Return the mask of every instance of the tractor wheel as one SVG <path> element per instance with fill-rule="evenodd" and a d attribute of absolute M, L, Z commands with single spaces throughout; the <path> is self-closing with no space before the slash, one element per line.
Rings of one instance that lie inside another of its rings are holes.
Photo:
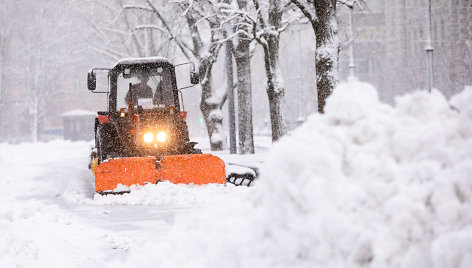
<path fill-rule="evenodd" d="M 182 154 L 202 154 L 202 151 L 199 149 L 193 147 L 198 143 L 194 142 L 188 142 L 183 148 L 181 155 Z"/>
<path fill-rule="evenodd" d="M 193 148 L 191 152 L 191 154 L 202 154 L 202 153 L 201 149 Z"/>
<path fill-rule="evenodd" d="M 98 161 L 100 163 L 111 157 L 116 155 L 115 149 L 117 140 L 116 135 L 113 135 L 115 132 L 111 125 L 105 124 L 98 126 L 96 133 L 96 139 L 95 137 L 96 142 Z"/>

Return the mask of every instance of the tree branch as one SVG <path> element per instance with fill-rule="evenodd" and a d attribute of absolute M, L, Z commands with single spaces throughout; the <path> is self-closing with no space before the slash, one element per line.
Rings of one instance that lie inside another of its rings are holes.
<path fill-rule="evenodd" d="M 147 3 L 152 10 L 153 13 L 156 14 L 159 19 L 163 24 L 165 28 L 170 36 L 171 39 L 175 41 L 184 55 L 188 60 L 191 60 L 192 56 L 190 53 L 192 53 L 194 58 L 195 56 L 192 51 L 187 45 L 174 35 L 174 34 L 169 25 L 165 19 L 149 0 L 146 0 Z"/>
<path fill-rule="evenodd" d="M 298 7 L 303 14 L 307 17 L 311 24 L 313 29 L 315 30 L 316 24 L 318 20 L 318 19 L 315 13 L 312 12 L 310 8 L 300 1 L 298 0 L 291 0 L 292 3 Z"/>

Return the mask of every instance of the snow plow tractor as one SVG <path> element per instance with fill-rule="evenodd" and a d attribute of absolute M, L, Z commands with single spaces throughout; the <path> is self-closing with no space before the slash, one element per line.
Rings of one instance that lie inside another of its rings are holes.
<path fill-rule="evenodd" d="M 157 183 L 161 181 L 169 181 L 175 183 L 192 184 L 226 183 L 225 166 L 224 162 L 219 158 L 210 154 L 202 154 L 200 150 L 195 148 L 196 142 L 190 142 L 186 119 L 187 113 L 183 108 L 183 103 L 179 99 L 179 90 L 176 82 L 175 67 L 167 59 L 158 57 L 132 58 L 118 61 L 113 68 L 94 68 L 88 72 L 88 89 L 95 93 L 105 93 L 108 97 L 108 110 L 98 112 L 95 121 L 95 147 L 92 152 L 90 167 L 94 173 L 96 192 L 103 194 L 120 192 L 118 185 L 129 186 L 136 184 Z M 96 91 L 96 71 L 108 71 L 108 91 Z M 190 83 L 189 87 L 199 83 L 199 78 L 193 67 L 190 73 Z"/>

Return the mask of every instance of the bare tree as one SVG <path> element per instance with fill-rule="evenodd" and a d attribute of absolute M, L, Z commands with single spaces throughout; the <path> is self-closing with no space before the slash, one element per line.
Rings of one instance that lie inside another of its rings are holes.
<path fill-rule="evenodd" d="M 0 31 L 0 109 L 1 113 L 0 118 L 0 137 L 4 137 L 6 133 L 5 130 L 5 125 L 7 124 L 8 116 L 7 117 L 8 111 L 7 104 L 5 99 L 7 95 L 5 85 L 5 78 L 8 66 L 7 62 L 9 54 L 12 32 L 12 30 L 6 21 L 5 23 L 2 23 L 3 27 Z M 2 14 L 2 18 L 7 17 Z M 3 8 L 2 11 L 6 11 Z"/>
<path fill-rule="evenodd" d="M 12 52 L 15 58 L 12 62 L 17 90 L 24 94 L 16 94 L 16 102 L 21 104 L 26 110 L 23 126 L 27 126 L 32 141 L 36 143 L 41 137 L 42 126 L 46 125 L 44 121 L 48 116 L 55 119 L 49 121 L 49 127 L 57 127 L 59 124 L 54 124 L 59 116 L 56 109 L 62 105 L 59 96 L 64 94 L 77 96 L 69 84 L 76 76 L 77 69 L 74 65 L 85 57 L 78 59 L 81 55 L 72 58 L 70 45 L 77 43 L 78 37 L 71 31 L 76 20 L 70 16 L 68 3 L 58 0 L 49 0 L 47 1 L 17 1 L 17 21 L 21 23 L 14 33 L 14 41 L 18 48 Z M 22 10 L 36 10 L 30 14 Z"/>
<path fill-rule="evenodd" d="M 279 45 L 281 33 L 298 18 L 297 14 L 288 13 L 291 9 L 288 1 L 282 0 L 254 0 L 250 1 L 252 5 L 248 6 L 249 1 L 238 0 L 238 9 L 232 12 L 226 11 L 228 14 L 240 14 L 240 21 L 235 29 L 234 37 L 230 38 L 237 65 L 239 56 L 241 59 L 239 65 L 243 66 L 250 56 L 249 47 L 250 42 L 254 40 L 263 47 L 264 55 L 264 61 L 267 80 L 267 86 L 266 88 L 269 101 L 272 135 L 272 140 L 276 141 L 282 137 L 287 131 L 284 110 L 284 97 L 285 91 L 284 81 L 280 67 L 279 58 Z M 244 71 L 238 68 L 238 78 Z M 243 82 L 248 80 L 245 76 L 241 76 Z M 237 36 L 237 46 L 233 43 Z M 285 19 L 282 17 L 287 14 Z M 240 78 L 237 82 L 240 83 Z"/>
<path fill-rule="evenodd" d="M 141 5 L 128 5 L 125 0 L 104 1 L 93 0 L 87 3 L 77 2 L 78 8 L 87 9 L 84 13 L 89 12 L 90 22 L 90 30 L 88 35 L 83 39 L 83 43 L 86 48 L 99 53 L 109 60 L 111 59 L 115 61 L 127 57 L 135 57 L 164 56 L 173 59 L 174 53 L 173 45 L 171 39 L 165 31 L 162 31 L 162 25 L 157 17 L 146 9 L 136 8 L 145 5 L 145 1 L 141 1 Z M 166 5 L 165 1 L 159 0 L 159 6 Z"/>
<path fill-rule="evenodd" d="M 318 101 L 318 110 L 321 114 L 324 109 L 326 98 L 330 95 L 338 81 L 338 60 L 340 43 L 339 42 L 336 15 L 336 6 L 338 2 L 343 4 L 352 5 L 355 0 L 291 0 L 292 3 L 297 6 L 309 21 L 312 27 L 316 37 L 316 50 L 315 59 L 317 83 Z"/>
<path fill-rule="evenodd" d="M 50 92 L 50 87 L 47 86 L 46 75 L 43 71 L 47 69 L 45 59 L 40 55 L 36 57 L 30 54 L 30 59 L 24 71 L 26 86 L 28 90 L 25 98 L 28 109 L 29 124 L 31 131 L 32 141 L 37 142 L 39 138 L 39 132 L 40 120 L 42 120 L 46 112 L 47 107 L 46 100 Z M 30 51 L 34 53 L 39 51 L 33 50 Z"/>
<path fill-rule="evenodd" d="M 48 4 L 40 3 L 35 7 L 37 12 L 35 17 L 30 24 L 23 24 L 25 31 L 20 34 L 18 41 L 22 43 L 22 48 L 18 54 L 19 62 L 23 64 L 16 67 L 16 71 L 24 83 L 25 89 L 24 103 L 26 104 L 28 113 L 26 120 L 31 132 L 31 138 L 33 142 L 37 142 L 39 138 L 41 122 L 46 114 L 51 98 L 53 90 L 58 88 L 57 84 L 61 67 L 57 65 L 59 56 L 58 42 L 60 44 L 60 38 L 56 39 L 55 32 L 58 27 L 62 26 L 60 19 L 50 14 L 57 12 L 58 7 L 55 3 L 51 2 Z"/>
<path fill-rule="evenodd" d="M 200 105 L 200 109 L 204 117 L 212 150 L 223 150 L 225 143 L 225 136 L 222 124 L 223 118 L 222 107 L 226 99 L 226 92 L 216 90 L 212 84 L 212 68 L 217 59 L 218 54 L 223 44 L 222 40 L 223 36 L 221 32 L 221 18 L 218 12 L 218 5 L 220 1 L 207 1 L 201 2 L 181 0 L 170 3 L 170 7 L 165 14 L 162 7 L 158 8 L 150 0 L 146 0 L 146 5 L 126 5 L 124 9 L 130 9 L 149 12 L 155 16 L 161 22 L 162 26 L 148 25 L 143 25 L 139 27 L 141 29 L 152 28 L 166 33 L 170 39 L 176 43 L 178 47 L 186 58 L 197 63 L 201 81 L 202 95 Z M 168 16 L 175 15 L 176 11 L 185 21 L 186 31 L 187 35 L 182 35 L 181 24 L 178 20 L 173 20 L 171 24 Z"/>
<path fill-rule="evenodd" d="M 251 154 L 255 152 L 254 148 L 253 127 L 251 70 L 250 59 L 251 61 L 251 51 L 250 46 L 253 38 L 250 33 L 250 27 L 246 22 L 245 15 L 250 9 L 248 0 L 238 0 L 237 3 L 238 8 L 235 11 L 231 5 L 231 1 L 226 1 L 227 5 L 222 8 L 221 12 L 227 15 L 226 21 L 229 26 L 225 27 L 225 36 L 235 59 L 237 80 L 238 112 L 238 122 L 239 154 Z"/>
<path fill-rule="evenodd" d="M 286 123 L 283 106 L 284 106 L 284 98 L 285 90 L 284 81 L 280 67 L 279 58 L 279 51 L 280 35 L 291 23 L 287 20 L 283 21 L 281 16 L 287 11 L 283 0 L 269 0 L 267 7 L 264 9 L 259 2 L 261 0 L 253 0 L 257 14 L 257 19 L 252 21 L 253 25 L 253 34 L 256 41 L 263 47 L 265 68 L 267 79 L 267 91 L 269 103 L 272 133 L 272 140 L 277 141 L 287 132 Z M 266 15 L 261 13 L 266 11 Z"/>
<path fill-rule="evenodd" d="M 130 19 L 128 15 L 123 9 L 125 3 L 121 0 L 117 0 L 104 3 L 100 1 L 93 1 L 90 3 L 91 21 L 91 32 L 84 41 L 87 48 L 99 53 L 104 56 L 115 61 L 125 57 L 143 57 L 147 51 L 143 51 L 143 40 L 138 37 L 136 32 L 130 24 Z M 137 16 L 135 17 L 139 18 L 142 16 Z"/>

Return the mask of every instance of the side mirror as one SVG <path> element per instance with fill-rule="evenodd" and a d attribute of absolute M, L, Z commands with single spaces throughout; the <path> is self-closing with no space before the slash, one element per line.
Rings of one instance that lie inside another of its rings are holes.
<path fill-rule="evenodd" d="M 195 85 L 199 83 L 200 78 L 199 77 L 199 73 L 198 73 L 194 71 L 193 71 L 191 72 L 190 73 L 190 80 L 191 84 Z"/>
<path fill-rule="evenodd" d="M 96 76 L 92 69 L 88 73 L 87 77 L 87 81 L 88 89 L 92 91 L 96 89 Z"/>

